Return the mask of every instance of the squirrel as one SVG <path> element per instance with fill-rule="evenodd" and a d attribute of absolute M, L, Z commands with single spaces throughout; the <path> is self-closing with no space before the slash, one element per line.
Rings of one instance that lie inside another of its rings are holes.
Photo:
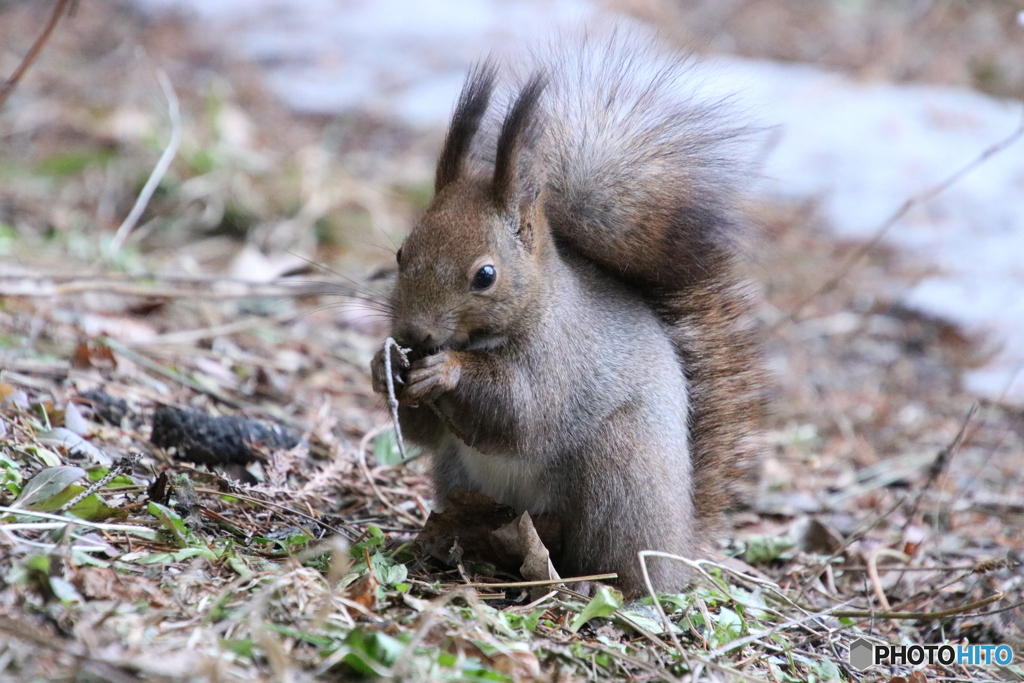
<path fill-rule="evenodd" d="M 632 595 L 645 589 L 638 551 L 653 550 L 693 558 L 706 552 L 725 510 L 733 505 L 756 464 L 763 381 L 748 298 L 737 272 L 745 230 L 737 194 L 746 166 L 736 151 L 751 129 L 733 124 L 725 104 L 692 96 L 692 59 L 636 34 L 617 32 L 610 39 L 569 42 L 540 54 L 517 71 L 487 59 L 472 69 L 459 96 L 436 168 L 434 198 L 396 253 L 398 269 L 390 301 L 392 338 L 411 351 L 409 368 L 392 363 L 400 426 L 408 439 L 432 452 L 436 505 L 457 486 L 478 492 L 532 515 L 553 514 L 561 527 L 562 545 L 554 564 L 563 577 L 617 572 L 619 586 Z M 679 592 L 692 576 L 685 564 L 653 556 L 646 561 L 652 586 L 660 592 Z M 383 348 L 371 363 L 375 392 L 388 392 Z"/>

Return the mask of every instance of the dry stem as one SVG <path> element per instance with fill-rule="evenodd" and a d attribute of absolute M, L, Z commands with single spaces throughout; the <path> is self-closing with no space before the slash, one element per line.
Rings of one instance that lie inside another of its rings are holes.
<path fill-rule="evenodd" d="M 2 107 L 21 79 L 35 60 L 57 25 L 59 20 L 71 3 L 71 0 L 58 0 L 47 24 L 43 31 L 33 44 L 17 68 L 0 90 L 0 109 Z"/>

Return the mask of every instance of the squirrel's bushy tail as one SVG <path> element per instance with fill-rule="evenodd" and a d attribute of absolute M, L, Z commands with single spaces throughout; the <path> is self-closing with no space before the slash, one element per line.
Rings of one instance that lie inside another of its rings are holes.
<path fill-rule="evenodd" d="M 691 386 L 691 450 L 694 467 L 694 501 L 702 522 L 713 522 L 736 500 L 735 487 L 749 481 L 759 448 L 756 438 L 762 405 L 760 365 L 752 335 L 750 307 L 736 271 L 745 222 L 737 216 L 738 187 L 750 180 L 751 168 L 744 160 L 750 129 L 732 124 L 727 99 L 703 96 L 693 60 L 636 31 L 618 29 L 605 38 L 590 36 L 540 52 L 520 75 L 521 83 L 542 73 L 547 83 L 538 107 L 538 167 L 544 171 L 544 210 L 560 248 L 574 250 L 642 291 L 670 328 Z"/>

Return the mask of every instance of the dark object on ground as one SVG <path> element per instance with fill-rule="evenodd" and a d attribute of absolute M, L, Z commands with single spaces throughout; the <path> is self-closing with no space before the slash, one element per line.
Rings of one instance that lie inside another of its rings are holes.
<path fill-rule="evenodd" d="M 101 390 L 93 390 L 80 393 L 77 398 L 84 400 L 91 408 L 95 417 L 102 421 L 115 426 L 121 426 L 124 418 L 129 414 L 130 410 L 128 403 L 123 399 L 114 397 Z"/>
<path fill-rule="evenodd" d="M 163 505 L 168 505 L 171 492 L 170 480 L 166 472 L 161 472 L 153 482 L 147 489 L 146 496 L 148 500 Z"/>
<path fill-rule="evenodd" d="M 291 449 L 300 443 L 300 438 L 288 429 L 241 416 L 213 417 L 200 412 L 164 406 L 157 408 L 154 414 L 151 441 L 156 446 L 167 449 L 175 449 L 174 458 L 202 464 L 238 464 L 243 465 L 262 458 L 258 449 Z"/>
<path fill-rule="evenodd" d="M 423 553 L 449 566 L 455 566 L 461 562 L 490 564 L 512 573 L 520 572 L 524 557 L 506 549 L 507 542 L 497 532 L 518 519 L 513 508 L 496 502 L 486 495 L 457 487 L 448 494 L 446 507 L 443 512 L 433 511 L 415 541 Z M 541 515 L 531 521 L 542 543 L 553 554 L 557 555 L 561 548 L 560 528 L 556 519 L 550 515 Z"/>

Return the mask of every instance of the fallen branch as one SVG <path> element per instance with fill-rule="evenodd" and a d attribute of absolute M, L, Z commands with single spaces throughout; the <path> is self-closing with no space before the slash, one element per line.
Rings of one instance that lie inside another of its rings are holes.
<path fill-rule="evenodd" d="M 978 601 L 959 607 L 933 612 L 882 611 L 860 610 L 837 610 L 829 612 L 829 616 L 840 618 L 861 618 L 907 620 L 937 620 L 966 613 L 978 608 L 991 604 L 1000 600 L 1005 596 L 1002 592 Z"/>

